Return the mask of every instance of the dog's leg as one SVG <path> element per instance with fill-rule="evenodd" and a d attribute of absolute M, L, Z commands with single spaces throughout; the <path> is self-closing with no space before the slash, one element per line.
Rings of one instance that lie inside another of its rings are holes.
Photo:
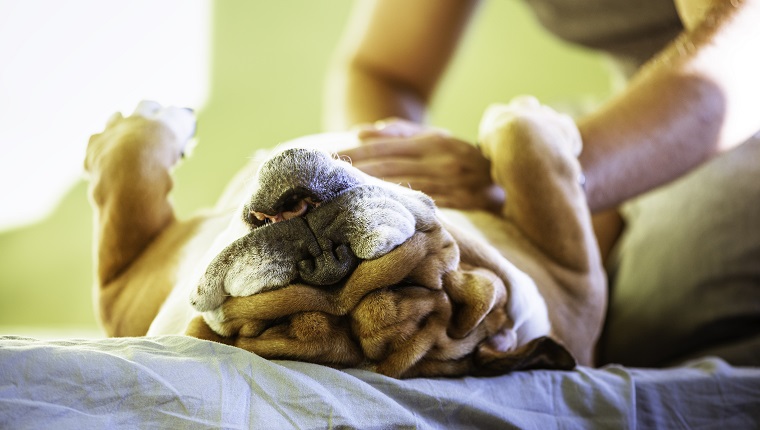
<path fill-rule="evenodd" d="M 483 119 L 480 136 L 483 153 L 492 161 L 492 177 L 505 190 L 507 198 L 502 214 L 514 223 L 531 245 L 549 259 L 548 268 L 556 282 L 538 286 L 550 310 L 553 329 L 569 344 L 580 346 L 573 351 L 581 363 L 588 364 L 592 361 L 590 354 L 600 330 L 606 304 L 606 281 L 585 195 L 581 182 L 582 174 L 577 158 L 582 143 L 579 133 L 572 119 L 541 105 L 534 99 L 519 99 L 508 105 L 500 105 L 489 108 Z"/>
<path fill-rule="evenodd" d="M 169 289 L 144 290 L 139 294 L 127 292 L 127 288 L 140 288 L 118 280 L 135 260 L 162 231 L 175 222 L 173 210 L 167 198 L 172 185 L 169 171 L 180 158 L 187 142 L 194 132 L 194 116 L 190 111 L 176 108 L 164 109 L 154 103 L 142 102 L 132 116 L 125 118 L 118 114 L 111 118 L 104 131 L 91 137 L 87 149 L 85 167 L 90 179 L 90 197 L 95 210 L 96 274 L 101 306 L 101 316 L 110 334 L 140 334 L 118 328 L 128 316 L 124 309 L 143 306 L 152 308 L 160 305 Z M 134 301 L 142 303 L 120 304 L 116 302 Z"/>
<path fill-rule="evenodd" d="M 507 105 L 496 105 L 489 108 L 482 121 L 480 137 L 483 152 L 492 162 L 492 175 L 496 183 L 503 187 L 508 197 L 502 213 L 517 225 L 534 245 L 559 264 L 572 269 L 585 270 L 591 265 L 589 251 L 595 256 L 596 245 L 592 246 L 589 240 L 593 238 L 589 211 L 586 204 L 581 183 L 582 174 L 576 157 L 581 148 L 581 139 L 576 127 L 570 118 L 539 104 L 537 100 L 530 98 L 520 98 Z M 579 244 L 592 249 L 579 249 Z"/>

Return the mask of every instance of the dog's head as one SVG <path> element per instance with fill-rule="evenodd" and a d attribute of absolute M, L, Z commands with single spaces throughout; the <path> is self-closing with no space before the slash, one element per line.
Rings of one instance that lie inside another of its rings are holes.
<path fill-rule="evenodd" d="M 479 374 L 491 374 L 526 368 L 572 368 L 575 362 L 566 350 L 547 337 L 548 328 L 525 339 L 517 326 L 529 318 L 546 319 L 545 310 L 533 316 L 509 315 L 516 308 L 509 303 L 522 296 L 515 289 L 536 287 L 487 244 L 467 239 L 441 222 L 432 199 L 422 193 L 370 177 L 339 158 L 319 150 L 296 148 L 278 152 L 261 165 L 251 197 L 243 205 L 241 217 L 250 232 L 229 245 L 211 262 L 190 301 L 204 316 L 195 320 L 188 334 L 234 344 L 269 358 L 303 359 L 339 367 L 360 366 L 395 376 Z"/>
<path fill-rule="evenodd" d="M 247 225 L 249 233 L 229 245 L 211 262 L 192 297 L 192 304 L 198 311 L 208 311 L 217 308 L 227 296 L 248 296 L 298 282 L 321 286 L 334 285 L 346 277 L 363 260 L 371 260 L 383 255 L 406 241 L 418 230 L 426 230 L 436 222 L 435 207 L 431 199 L 422 193 L 384 183 L 354 168 L 348 163 L 319 150 L 296 148 L 277 152 L 260 167 L 250 199 L 243 205 L 241 220 Z"/>

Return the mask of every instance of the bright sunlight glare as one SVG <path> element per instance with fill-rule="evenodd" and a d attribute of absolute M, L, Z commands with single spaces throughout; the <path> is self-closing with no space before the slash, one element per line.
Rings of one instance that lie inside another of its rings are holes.
<path fill-rule="evenodd" d="M 206 98 L 208 89 L 208 56 L 210 17 L 210 0 L 0 0 L 0 230 L 22 225 L 38 220 L 51 211 L 66 191 L 82 177 L 84 153 L 89 136 L 102 130 L 106 120 L 114 111 L 129 113 L 141 99 L 154 99 L 164 104 L 200 108 Z"/>

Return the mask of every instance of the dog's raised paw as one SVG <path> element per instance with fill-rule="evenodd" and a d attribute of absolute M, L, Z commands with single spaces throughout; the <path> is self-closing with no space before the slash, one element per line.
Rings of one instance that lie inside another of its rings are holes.
<path fill-rule="evenodd" d="M 149 119 L 159 121 L 168 127 L 176 137 L 178 146 L 177 149 L 180 154 L 185 155 L 192 149 L 189 144 L 196 131 L 196 118 L 193 110 L 189 108 L 184 108 L 173 106 L 169 106 L 165 107 L 154 101 L 145 100 L 140 102 L 134 110 L 133 115 L 140 116 Z"/>
<path fill-rule="evenodd" d="M 479 126 L 479 139 L 481 143 L 488 142 L 489 134 L 513 127 L 520 127 L 524 130 L 528 130 L 533 134 L 541 136 L 543 141 L 550 142 L 561 150 L 566 151 L 573 157 L 577 157 L 582 149 L 582 139 L 574 120 L 568 115 L 557 111 L 548 106 L 541 104 L 536 98 L 529 96 L 521 96 L 514 98 L 509 104 L 491 104 L 484 113 Z M 483 151 L 487 158 L 492 159 L 491 148 L 484 144 Z"/>

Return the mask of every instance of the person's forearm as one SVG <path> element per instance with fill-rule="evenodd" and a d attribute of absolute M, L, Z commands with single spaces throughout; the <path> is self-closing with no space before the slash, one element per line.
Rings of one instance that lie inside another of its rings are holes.
<path fill-rule="evenodd" d="M 584 150 L 580 158 L 585 171 L 589 203 L 594 212 L 616 206 L 625 200 L 672 180 L 713 156 L 739 144 L 760 129 L 760 93 L 757 89 L 757 78 L 760 74 L 760 62 L 757 58 L 757 42 L 760 38 L 760 6 L 756 0 L 731 5 L 729 1 L 708 13 L 701 23 L 685 34 L 642 69 L 625 92 L 595 113 L 578 121 L 584 143 Z"/>
<path fill-rule="evenodd" d="M 369 123 L 382 119 L 392 117 L 401 118 L 417 122 L 423 122 L 426 114 L 426 103 L 420 95 L 408 88 L 404 88 L 402 84 L 391 80 L 357 64 L 343 65 L 333 71 L 328 82 L 324 108 L 325 116 L 325 127 L 329 130 L 345 130 L 357 124 Z"/>
<path fill-rule="evenodd" d="M 325 126 L 331 129 L 344 129 L 354 125 L 391 117 L 397 117 L 421 123 L 425 118 L 426 102 L 433 93 L 479 1 L 475 0 L 365 0 L 357 3 L 338 49 L 335 63 L 330 73 L 325 98 Z"/>

